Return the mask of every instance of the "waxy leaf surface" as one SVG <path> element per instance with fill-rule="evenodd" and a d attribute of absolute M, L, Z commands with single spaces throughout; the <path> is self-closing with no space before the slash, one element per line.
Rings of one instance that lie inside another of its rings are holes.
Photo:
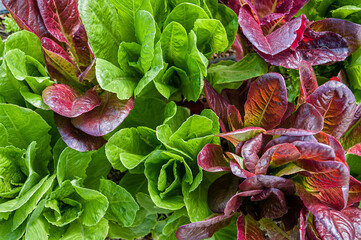
<path fill-rule="evenodd" d="M 261 127 L 267 130 L 272 129 L 279 125 L 287 109 L 288 104 L 287 97 L 287 92 L 285 84 L 283 77 L 279 74 L 275 73 L 268 73 L 259 78 L 254 82 L 252 84 L 249 90 L 247 100 L 245 104 L 245 126 Z"/>
<path fill-rule="evenodd" d="M 323 131 L 333 136 L 337 139 L 340 139 L 347 130 L 351 122 L 352 122 L 356 107 L 356 102 L 351 90 L 341 83 L 336 81 L 329 81 L 324 84 L 318 88 L 307 98 L 307 102 L 311 104 L 320 112 L 324 119 L 324 124 Z"/>
<path fill-rule="evenodd" d="M 186 240 L 190 239 L 199 240 L 211 237 L 215 232 L 222 228 L 226 227 L 231 221 L 233 215 L 221 215 L 214 217 L 204 221 L 192 223 L 185 225 L 181 226 L 177 231 L 176 236 L 178 240 Z"/>
<path fill-rule="evenodd" d="M 90 135 L 95 136 L 102 136 L 112 131 L 122 123 L 134 106 L 134 101 L 133 97 L 128 100 L 119 100 L 115 94 L 104 92 L 101 96 L 101 104 L 95 108 L 91 111 L 83 114 L 78 117 L 72 119 L 72 124 L 77 128 Z"/>
<path fill-rule="evenodd" d="M 55 84 L 48 87 L 43 91 L 43 95 L 44 103 L 48 105 L 53 111 L 63 116 L 72 118 L 80 116 L 82 114 L 90 111 L 101 104 L 101 100 L 100 98 L 94 89 L 88 90 L 84 95 L 80 95 L 77 91 L 73 89 L 69 86 L 64 84 Z"/>
<path fill-rule="evenodd" d="M 57 125 L 59 132 L 62 137 L 63 141 L 71 148 L 81 152 L 96 150 L 102 147 L 106 142 L 104 138 L 100 137 L 95 137 L 87 134 L 78 129 L 72 125 L 71 120 L 70 118 L 63 117 L 59 115 L 56 114 L 54 117 L 55 121 L 56 126 Z"/>

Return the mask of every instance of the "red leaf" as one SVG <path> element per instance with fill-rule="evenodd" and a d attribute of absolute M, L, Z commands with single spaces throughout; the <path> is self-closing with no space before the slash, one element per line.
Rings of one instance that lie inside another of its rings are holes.
<path fill-rule="evenodd" d="M 116 95 L 108 92 L 104 92 L 101 96 L 101 105 L 95 108 L 90 112 L 83 114 L 76 118 L 72 118 L 72 124 L 77 128 L 90 135 L 95 136 L 102 136 L 109 133 L 119 126 L 128 115 L 134 106 L 134 100 L 133 98 L 126 100 L 119 100 Z"/>
<path fill-rule="evenodd" d="M 285 14 L 281 13 L 272 13 L 262 18 L 260 23 L 263 34 L 267 35 L 271 33 L 286 23 L 285 18 Z"/>
<path fill-rule="evenodd" d="M 100 137 L 96 137 L 88 135 L 76 128 L 71 124 L 71 119 L 55 114 L 55 124 L 57 125 L 59 132 L 62 137 L 63 141 L 71 148 L 81 152 L 96 150 L 102 147 L 106 142 L 104 138 Z"/>
<path fill-rule="evenodd" d="M 347 206 L 350 206 L 361 201 L 361 184 L 358 180 L 351 176 L 350 175 L 349 193 L 348 197 L 348 201 Z"/>
<path fill-rule="evenodd" d="M 332 239 L 347 239 L 351 240 L 355 239 L 355 229 L 349 218 L 348 218 L 341 212 L 330 209 L 328 214 L 327 214 L 325 218 L 321 219 L 317 218 L 314 218 L 314 225 L 317 232 L 321 239 L 327 239 L 325 240 Z"/>
<path fill-rule="evenodd" d="M 361 143 L 358 144 L 352 147 L 347 150 L 348 153 L 356 155 L 361 156 Z"/>
<path fill-rule="evenodd" d="M 239 178 L 238 178 L 231 173 L 229 173 L 222 176 L 216 180 L 212 183 L 208 190 L 208 205 L 213 212 L 218 213 L 224 213 L 227 203 L 237 191 L 239 183 Z"/>
<path fill-rule="evenodd" d="M 231 222 L 233 215 L 219 215 L 200 222 L 196 222 L 185 225 L 179 227 L 176 233 L 176 238 L 179 240 L 188 240 L 190 239 L 195 240 L 199 240 L 207 238 L 209 238 L 217 231 L 222 228 L 226 227 Z"/>
<path fill-rule="evenodd" d="M 9 11 L 21 29 L 27 30 L 33 32 L 40 38 L 46 37 L 50 37 L 50 34 L 47 29 L 39 12 L 38 5 L 36 0 L 2 0 L 4 5 Z"/>
<path fill-rule="evenodd" d="M 316 138 L 313 136 L 280 136 L 280 137 L 272 139 L 272 140 L 268 142 L 266 146 L 263 148 L 263 152 L 264 152 L 273 146 L 284 143 L 292 143 L 296 141 L 313 142 L 317 142 Z"/>
<path fill-rule="evenodd" d="M 358 105 L 356 109 L 355 114 L 347 132 L 341 139 L 341 142 L 345 149 L 347 149 L 361 143 L 361 104 L 359 105 Z"/>
<path fill-rule="evenodd" d="M 41 15 L 48 30 L 59 42 L 63 42 L 69 45 L 70 49 L 77 62 L 82 66 L 86 66 L 90 65 L 92 58 L 88 46 L 88 39 L 83 25 L 80 18 L 77 6 L 77 0 L 38 0 L 38 4 Z"/>
<path fill-rule="evenodd" d="M 78 81 L 78 77 L 77 76 L 78 70 L 75 64 L 67 52 L 56 43 L 52 40 L 48 38 L 42 38 L 42 46 L 44 50 L 47 69 L 51 77 L 55 79 L 60 83 L 64 83 L 75 86 L 80 85 Z"/>
<path fill-rule="evenodd" d="M 75 90 L 69 86 L 64 84 L 55 84 L 48 87 L 44 90 L 42 95 L 43 97 L 44 103 L 48 105 L 53 111 L 61 115 L 66 117 L 73 118 L 90 111 L 101 104 L 101 99 L 93 88 L 89 90 L 82 96 Z"/>
<path fill-rule="evenodd" d="M 222 122 L 224 127 L 228 125 L 228 117 L 227 110 L 230 105 L 231 107 L 231 104 L 227 101 L 219 94 L 212 87 L 206 79 L 205 81 L 204 90 L 206 98 L 208 105 L 216 114 Z M 223 132 L 226 132 L 226 129 L 222 129 Z"/>
<path fill-rule="evenodd" d="M 237 239 L 240 240 L 264 240 L 265 238 L 263 232 L 259 229 L 257 221 L 255 220 L 249 215 L 243 216 L 242 214 L 238 217 L 237 222 L 238 235 Z"/>
<path fill-rule="evenodd" d="M 287 163 L 293 161 L 297 160 L 301 155 L 300 153 L 295 146 L 289 143 L 285 143 L 283 144 L 279 144 L 268 149 L 262 156 L 258 162 L 255 167 L 255 174 L 266 174 L 269 166 L 270 165 L 273 167 L 277 167 Z"/>
<path fill-rule="evenodd" d="M 254 190 L 263 190 L 267 188 L 276 188 L 280 190 L 286 194 L 293 194 L 294 192 L 294 184 L 292 180 L 274 176 L 266 175 L 256 175 L 254 176 L 246 179 L 239 185 L 239 189 L 242 193 L 243 192 Z"/>
<path fill-rule="evenodd" d="M 242 148 L 241 153 L 241 154 L 244 159 L 244 163 L 246 167 L 250 172 L 254 173 L 256 165 L 259 160 L 259 158 L 258 153 L 261 151 L 264 144 L 263 140 L 264 140 L 263 134 L 260 134 L 255 137 L 245 142 Z"/>
<path fill-rule="evenodd" d="M 252 138 L 257 135 L 265 131 L 264 129 L 257 127 L 245 127 L 247 128 L 240 129 L 232 132 L 222 133 L 216 136 L 221 137 L 229 141 L 235 146 L 237 146 L 239 142 L 245 141 Z"/>
<path fill-rule="evenodd" d="M 316 108 L 312 105 L 308 103 L 305 103 L 298 107 L 298 108 L 296 112 L 295 112 L 281 124 L 280 128 L 290 128 L 303 129 L 307 132 L 315 134 L 321 131 L 324 125 L 324 120 L 322 116 Z M 310 134 L 306 134 L 304 135 L 308 135 Z"/>
<path fill-rule="evenodd" d="M 230 164 L 231 170 L 234 175 L 239 177 L 240 178 L 246 178 L 254 176 L 254 174 L 242 168 L 238 162 L 234 160 L 231 160 Z"/>
<path fill-rule="evenodd" d="M 242 197 L 248 197 L 259 194 L 263 192 L 263 190 L 253 190 L 249 191 L 246 191 L 235 194 L 227 203 L 227 204 L 224 210 L 224 213 L 227 215 L 235 213 L 241 205 L 242 201 Z"/>
<path fill-rule="evenodd" d="M 252 84 L 249 90 L 247 100 L 245 104 L 245 126 L 263 127 L 267 130 L 274 128 L 281 123 L 282 118 L 286 111 L 288 106 L 287 95 L 287 91 L 283 77 L 277 73 L 268 73 L 259 78 L 254 82 Z"/>
<path fill-rule="evenodd" d="M 321 132 L 316 135 L 315 136 L 320 144 L 321 143 L 328 145 L 333 149 L 335 153 L 336 161 L 343 163 L 346 165 L 346 159 L 345 152 L 343 148 L 339 142 L 333 137 L 330 135 L 323 132 Z"/>
<path fill-rule="evenodd" d="M 227 107 L 227 119 L 229 127 L 232 131 L 234 131 L 242 128 L 243 126 L 243 124 L 241 116 L 238 110 L 234 105 L 231 105 Z"/>
<path fill-rule="evenodd" d="M 355 239 L 355 230 L 354 226 L 350 220 L 349 216 L 349 211 L 345 209 L 345 213 L 333 209 L 327 206 L 318 199 L 311 194 L 306 191 L 300 184 L 296 184 L 296 188 L 297 192 L 303 201 L 305 205 L 310 211 L 314 216 L 314 221 L 316 229 L 318 233 L 322 239 L 326 239 L 331 236 L 336 239 Z M 356 220 L 356 223 L 360 221 L 359 219 L 360 215 L 360 210 L 355 208 L 355 212 L 357 213 L 352 215 L 352 220 Z M 358 215 L 357 217 L 354 215 Z"/>
<path fill-rule="evenodd" d="M 271 135 L 276 136 L 274 135 L 292 136 L 299 136 L 314 135 L 316 132 L 308 130 L 292 128 L 287 129 L 281 128 L 277 128 L 275 129 L 269 130 L 263 133 L 266 135 Z"/>
<path fill-rule="evenodd" d="M 311 24 L 311 28 L 315 31 L 319 32 L 324 31 L 329 31 L 334 32 L 342 36 L 347 41 L 349 52 L 348 51 L 349 56 L 351 54 L 358 49 L 361 45 L 361 25 L 348 21 L 340 19 L 328 18 L 326 19 L 320 20 L 315 22 Z"/>
<path fill-rule="evenodd" d="M 252 201 L 262 201 L 259 206 L 260 207 L 261 217 L 272 219 L 275 219 L 280 218 L 285 215 L 288 211 L 288 209 L 284 195 L 282 191 L 276 188 L 269 188 L 256 195 L 253 195 L 251 198 Z"/>
<path fill-rule="evenodd" d="M 321 114 L 324 118 L 324 126 L 323 131 L 333 136 L 337 139 L 340 139 L 347 130 L 351 122 L 352 122 L 356 107 L 356 101 L 354 96 L 352 92 L 342 83 L 335 81 L 328 81 L 316 90 L 307 98 L 307 102 L 313 105 Z"/>
<path fill-rule="evenodd" d="M 300 167 L 307 171 L 302 178 L 302 182 L 305 188 L 309 191 L 316 197 L 323 202 L 336 209 L 340 210 L 344 208 L 347 203 L 349 184 L 349 179 L 350 177 L 348 168 L 343 164 L 339 162 L 333 161 L 320 161 L 304 159 L 300 159 L 295 163 Z"/>
<path fill-rule="evenodd" d="M 255 48 L 256 52 L 268 62 L 273 65 L 282 66 L 288 68 L 298 69 L 302 61 L 308 62 L 312 65 L 317 65 L 329 63 L 331 62 L 342 61 L 348 56 L 349 52 L 346 40 L 339 35 L 335 33 L 331 32 L 315 32 L 311 29 L 307 28 L 304 33 L 304 37 L 298 44 L 300 45 L 294 49 L 287 49 L 275 55 L 271 55 L 263 53 L 256 49 Z"/>
<path fill-rule="evenodd" d="M 309 216 L 309 212 L 307 208 L 303 207 L 300 213 L 300 218 L 299 223 L 300 221 L 299 228 L 300 236 L 300 240 L 306 240 L 306 235 L 307 221 Z"/>
<path fill-rule="evenodd" d="M 245 56 L 245 54 L 243 48 L 242 43 L 238 34 L 237 33 L 234 43 L 232 45 L 232 50 L 233 48 L 236 52 L 236 60 L 239 61 Z"/>
<path fill-rule="evenodd" d="M 293 1 L 292 7 L 286 16 L 286 20 L 289 21 L 303 6 L 310 0 L 293 0 L 292 3 Z M 286 2 L 288 2 L 287 0 Z"/>
<path fill-rule="evenodd" d="M 307 97 L 315 91 L 318 87 L 317 79 L 314 71 L 310 63 L 305 61 L 302 61 L 299 67 L 300 83 L 300 92 L 298 100 L 298 106 L 299 106 L 305 102 Z"/>
<path fill-rule="evenodd" d="M 288 102 L 288 106 L 286 111 L 283 117 L 282 118 L 281 123 L 282 123 L 288 118 L 289 118 L 296 109 L 294 105 L 292 103 Z"/>
<path fill-rule="evenodd" d="M 298 46 L 298 42 L 302 39 L 303 35 L 306 25 L 306 17 L 303 15 L 288 22 L 281 27 L 266 36 L 264 36 L 260 25 L 247 8 L 243 6 L 239 11 L 239 24 L 241 28 L 243 33 L 256 49 L 261 53 L 273 56 L 283 51 L 291 48 L 294 49 Z"/>
<path fill-rule="evenodd" d="M 203 169 L 206 171 L 210 172 L 229 171 L 230 171 L 229 161 L 227 160 L 223 154 L 223 151 L 221 146 L 220 145 L 212 144 L 207 144 L 201 151 L 198 155 L 198 165 Z"/>
<path fill-rule="evenodd" d="M 292 143 L 296 148 L 297 148 L 301 155 L 299 158 L 302 159 L 310 159 L 318 161 L 334 161 L 335 159 L 335 154 L 334 149 L 327 145 L 318 143 L 310 142 L 296 141 Z"/>

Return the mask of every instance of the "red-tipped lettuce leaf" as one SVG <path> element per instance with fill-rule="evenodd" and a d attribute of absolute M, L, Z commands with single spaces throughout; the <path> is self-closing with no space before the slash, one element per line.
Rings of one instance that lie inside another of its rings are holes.
<path fill-rule="evenodd" d="M 128 115 L 134 106 L 134 99 L 132 98 L 125 100 L 119 100 L 116 95 L 108 92 L 104 92 L 101 96 L 101 105 L 97 107 L 90 112 L 85 113 L 76 118 L 71 119 L 73 125 L 77 128 L 90 135 L 95 136 L 102 136 L 109 133 L 119 126 Z"/>
<path fill-rule="evenodd" d="M 239 163 L 234 160 L 231 160 L 230 165 L 231 170 L 234 175 L 240 178 L 246 178 L 254 176 L 254 174 L 242 168 Z"/>
<path fill-rule="evenodd" d="M 347 206 L 350 206 L 361 201 L 361 184 L 358 180 L 351 176 L 350 177 L 349 190 L 348 201 Z"/>
<path fill-rule="evenodd" d="M 284 193 L 280 190 L 276 188 L 269 188 L 256 195 L 253 195 L 251 198 L 252 201 L 262 201 L 262 203 L 260 203 L 260 209 L 261 217 L 272 219 L 275 219 L 280 218 L 285 215 L 288 211 L 288 209 L 285 198 Z"/>
<path fill-rule="evenodd" d="M 310 0 L 293 0 L 292 3 L 293 1 L 292 7 L 286 16 L 285 18 L 288 22 L 305 4 Z M 290 1 L 286 1 L 284 2 L 288 2 Z"/>
<path fill-rule="evenodd" d="M 299 228 L 300 236 L 300 240 L 306 240 L 306 233 L 307 223 L 309 215 L 309 212 L 307 208 L 305 207 L 304 206 L 300 212 L 300 218 L 299 223 L 300 221 Z"/>
<path fill-rule="evenodd" d="M 247 216 L 240 215 L 237 220 L 238 237 L 236 238 L 239 240 L 264 240 L 265 238 L 263 232 L 259 229 L 257 221 L 255 220 L 248 214 Z"/>
<path fill-rule="evenodd" d="M 216 136 L 221 137 L 229 141 L 235 146 L 237 146 L 240 142 L 245 141 L 252 138 L 257 135 L 265 131 L 263 128 L 255 127 L 247 127 L 245 128 L 231 132 L 223 133 L 222 133 Z"/>
<path fill-rule="evenodd" d="M 300 82 L 300 92 L 298 100 L 298 106 L 299 106 L 305 102 L 307 97 L 311 94 L 317 89 L 318 85 L 316 76 L 314 71 L 310 63 L 303 60 L 300 64 L 299 68 Z"/>
<path fill-rule="evenodd" d="M 339 162 L 333 161 L 319 161 L 304 159 L 298 159 L 297 162 L 297 166 L 307 171 L 302 178 L 302 183 L 305 189 L 311 193 L 320 200 L 326 204 L 336 209 L 340 210 L 344 208 L 347 204 L 347 200 L 349 187 L 349 177 L 350 177 L 348 168 L 343 164 Z"/>
<path fill-rule="evenodd" d="M 245 142 L 242 148 L 241 153 L 241 154 L 244 159 L 244 163 L 246 167 L 250 172 L 254 173 L 255 171 L 255 167 L 259 160 L 259 158 L 258 153 L 261 151 L 264 144 L 264 134 L 260 134 L 255 137 Z"/>
<path fill-rule="evenodd" d="M 239 185 L 239 189 L 241 192 L 253 190 L 263 190 L 266 188 L 275 188 L 279 189 L 286 194 L 293 194 L 294 192 L 294 184 L 292 180 L 274 176 L 268 175 L 256 175 L 254 176 L 246 179 Z"/>
<path fill-rule="evenodd" d="M 47 29 L 52 35 L 56 39 L 60 42 L 66 43 L 70 48 L 72 53 L 79 65 L 84 66 L 88 66 L 91 62 L 91 55 L 88 46 L 88 39 L 83 25 L 80 18 L 77 6 L 77 0 L 38 0 L 38 4 L 40 13 L 44 21 L 44 23 Z"/>
<path fill-rule="evenodd" d="M 224 213 L 227 203 L 236 193 L 238 188 L 239 182 L 239 178 L 238 178 L 231 173 L 223 175 L 219 178 L 209 187 L 208 192 L 208 204 L 211 210 L 216 213 Z"/>
<path fill-rule="evenodd" d="M 222 228 L 226 227 L 231 222 L 233 215 L 219 215 L 206 220 L 200 222 L 196 222 L 185 225 L 179 227 L 176 233 L 176 238 L 179 240 L 188 240 L 190 239 L 195 240 L 199 240 L 209 238 L 217 231 Z"/>
<path fill-rule="evenodd" d="M 261 19 L 270 14 L 275 13 L 286 13 L 290 11 L 292 7 L 293 4 L 289 2 L 293 2 L 293 0 L 289 1 L 269 0 L 250 0 L 249 2 L 254 6 L 256 10 L 258 15 Z"/>
<path fill-rule="evenodd" d="M 268 15 L 261 19 L 260 23 L 262 30 L 265 35 L 267 35 L 271 33 L 275 30 L 280 27 L 286 23 L 285 19 L 285 15 L 281 13 L 275 13 Z"/>
<path fill-rule="evenodd" d="M 355 114 L 348 130 L 347 129 L 347 133 L 342 137 L 341 142 L 345 149 L 349 149 L 351 147 L 360 143 L 361 143 L 361 104 L 359 105 L 358 105 L 356 109 Z"/>
<path fill-rule="evenodd" d="M 249 90 L 247 100 L 245 104 L 245 126 L 249 126 L 260 127 L 264 128 L 268 130 L 272 129 L 279 125 L 286 111 L 288 106 L 287 95 L 287 91 L 283 76 L 277 73 L 269 73 L 262 76 L 253 82 Z"/>
<path fill-rule="evenodd" d="M 63 117 L 59 115 L 55 114 L 54 119 L 55 119 L 55 123 L 58 128 L 59 132 L 62 137 L 63 141 L 71 148 L 81 152 L 96 150 L 102 147 L 106 142 L 104 138 L 91 136 L 74 127 L 71 122 L 70 118 Z"/>
<path fill-rule="evenodd" d="M 244 126 L 243 125 L 242 119 L 240 113 L 237 108 L 233 105 L 231 105 L 227 107 L 227 117 L 229 128 L 233 131 L 240 129 Z"/>
<path fill-rule="evenodd" d="M 361 25 L 348 21 L 340 19 L 331 18 L 327 18 L 327 19 L 320 20 L 315 22 L 311 24 L 311 28 L 315 31 L 319 32 L 324 31 L 330 31 L 338 34 L 342 36 L 347 42 L 349 51 L 348 53 L 349 55 L 351 54 L 358 49 L 361 45 Z"/>
<path fill-rule="evenodd" d="M 352 147 L 347 150 L 348 153 L 356 155 L 361 156 L 361 143 L 358 144 Z"/>
<path fill-rule="evenodd" d="M 299 158 L 302 159 L 310 159 L 318 161 L 334 161 L 336 156 L 335 155 L 334 149 L 327 145 L 318 143 L 310 142 L 298 141 L 291 143 L 297 148 L 301 155 Z"/>
<path fill-rule="evenodd" d="M 311 135 L 308 133 L 312 133 L 315 134 L 319 132 L 323 129 L 324 121 L 323 117 L 316 108 L 312 105 L 308 103 L 305 103 L 300 106 L 299 107 L 296 112 L 295 112 L 281 124 L 280 128 L 287 128 L 302 129 L 307 131 L 299 131 L 306 133 L 303 135 Z M 290 131 L 291 134 L 294 131 Z M 292 135 L 296 135 L 295 133 Z M 285 135 L 287 134 L 282 134 Z"/>
<path fill-rule="evenodd" d="M 293 161 L 297 160 L 301 155 L 297 148 L 293 145 L 289 143 L 283 143 L 285 144 L 280 144 L 272 147 L 267 150 L 262 156 L 258 162 L 255 167 L 255 173 L 258 174 L 266 174 L 267 170 L 270 165 L 273 167 L 277 167 L 287 163 Z"/>
<path fill-rule="evenodd" d="M 47 29 L 40 14 L 38 7 L 38 4 L 36 0 L 2 0 L 3 4 L 8 10 L 21 29 L 27 30 L 35 33 L 39 38 L 46 37 L 50 37 L 50 34 Z"/>
<path fill-rule="evenodd" d="M 53 111 L 65 117 L 73 118 L 90 111 L 101 104 L 101 100 L 94 88 L 90 89 L 86 93 L 82 95 L 75 90 L 69 86 L 64 84 L 55 84 L 48 87 L 44 90 L 42 95 L 45 104 L 49 106 Z"/>
<path fill-rule="evenodd" d="M 263 148 L 263 152 L 264 152 L 270 148 L 278 144 L 288 143 L 292 143 L 296 141 L 313 142 L 317 143 L 317 139 L 313 136 L 280 136 L 280 137 L 273 139 L 267 143 L 267 145 Z"/>
<path fill-rule="evenodd" d="M 297 227 L 302 220 L 301 221 L 300 213 L 304 207 L 302 200 L 297 196 L 295 195 L 287 195 L 285 196 L 287 207 L 288 205 L 288 211 L 281 219 L 282 222 L 284 227 L 283 228 L 284 231 L 289 231 Z"/>
<path fill-rule="evenodd" d="M 256 49 L 261 53 L 273 56 L 285 50 L 290 48 L 294 49 L 298 46 L 298 42 L 302 39 L 304 31 L 306 27 L 306 17 L 303 15 L 288 22 L 281 27 L 266 36 L 264 36 L 262 29 L 260 25 L 251 13 L 247 8 L 243 6 L 239 11 L 239 24 L 241 28 L 243 33 Z"/>
<path fill-rule="evenodd" d="M 328 145 L 334 150 L 336 159 L 334 160 L 344 163 L 346 166 L 346 159 L 345 152 L 343 148 L 339 142 L 332 136 L 323 132 L 321 132 L 316 135 L 315 136 L 318 142 L 321 143 Z"/>
<path fill-rule="evenodd" d="M 350 221 L 347 216 L 347 209 L 345 214 L 343 214 L 342 211 L 338 211 L 328 207 L 318 199 L 311 194 L 306 191 L 300 184 L 296 184 L 296 188 L 297 192 L 310 212 L 314 215 L 314 221 L 317 229 L 320 236 L 326 236 L 326 234 L 331 234 L 332 237 L 336 239 L 355 239 L 355 230 L 353 225 Z M 320 226 L 323 225 L 324 229 Z"/>
<path fill-rule="evenodd" d="M 291 128 L 287 129 L 283 128 L 277 128 L 275 129 L 269 130 L 264 132 L 265 135 L 271 135 L 275 136 L 276 135 L 293 136 L 300 136 L 313 135 L 316 133 L 313 131 L 301 129 Z"/>
<path fill-rule="evenodd" d="M 221 124 L 222 132 L 226 132 L 228 128 L 229 129 L 233 130 L 240 129 L 243 125 L 242 120 L 239 112 L 236 107 L 232 105 L 219 94 L 214 90 L 207 80 L 205 80 L 204 92 L 205 92 L 206 97 L 208 105 L 216 114 L 220 119 L 221 120 Z"/>
<path fill-rule="evenodd" d="M 356 101 L 354 96 L 350 89 L 348 88 L 342 83 L 335 81 L 328 81 L 316 90 L 307 98 L 307 102 L 313 105 L 321 114 L 324 118 L 324 124 L 323 131 L 333 136 L 337 139 L 340 139 L 347 130 L 349 126 L 353 119 L 354 114 L 356 107 Z"/>
<path fill-rule="evenodd" d="M 52 40 L 48 38 L 42 38 L 42 46 L 44 50 L 45 56 L 45 62 L 49 73 L 51 77 L 55 79 L 60 83 L 65 83 L 69 85 L 79 85 L 77 76 L 78 70 L 75 64 L 66 51 L 62 47 Z"/>
<path fill-rule="evenodd" d="M 203 169 L 206 171 L 210 172 L 229 171 L 230 171 L 229 161 L 227 160 L 223 154 L 223 150 L 221 146 L 220 145 L 212 144 L 207 144 L 201 151 L 198 155 L 198 165 Z"/>
<path fill-rule="evenodd" d="M 315 32 L 309 28 L 305 30 L 303 39 L 298 43 L 298 47 L 294 49 L 287 49 L 276 55 L 271 55 L 263 53 L 255 49 L 259 55 L 272 65 L 281 66 L 288 68 L 298 69 L 302 61 L 308 62 L 312 65 L 317 65 L 329 63 L 331 62 L 342 61 L 349 55 L 349 52 L 346 40 L 339 35 L 335 33 L 331 32 Z"/>
<path fill-rule="evenodd" d="M 349 128 L 350 129 L 358 122 L 360 121 L 361 117 L 361 104 L 359 104 L 356 108 L 354 116 Z"/>
<path fill-rule="evenodd" d="M 241 205 L 242 203 L 242 198 L 245 197 L 250 197 L 259 194 L 263 192 L 263 190 L 253 190 L 249 191 L 246 191 L 235 194 L 227 203 L 226 208 L 225 206 L 224 212 L 227 216 L 228 215 L 236 212 Z"/>
<path fill-rule="evenodd" d="M 282 123 L 288 118 L 289 118 L 296 109 L 296 108 L 292 103 L 288 102 L 288 106 L 286 111 L 281 120 L 281 124 Z"/>

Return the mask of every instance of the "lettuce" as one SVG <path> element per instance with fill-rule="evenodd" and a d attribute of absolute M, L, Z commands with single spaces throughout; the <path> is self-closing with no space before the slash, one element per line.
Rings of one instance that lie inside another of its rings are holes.
<path fill-rule="evenodd" d="M 208 60 L 214 53 L 222 52 L 230 47 L 234 39 L 237 30 L 236 17 L 232 11 L 227 11 L 224 6 L 214 1 L 206 2 L 188 1 L 174 2 L 170 4 L 154 1 L 105 1 L 100 5 L 94 0 L 79 1 L 80 14 L 89 35 L 89 41 L 96 58 L 96 71 L 98 82 L 103 89 L 115 93 L 122 99 L 129 97 L 134 93 L 135 97 L 149 95 L 150 91 L 158 91 L 162 97 L 169 99 L 178 99 L 182 94 L 187 100 L 195 101 L 199 98 L 203 85 L 203 79 L 206 75 Z"/>

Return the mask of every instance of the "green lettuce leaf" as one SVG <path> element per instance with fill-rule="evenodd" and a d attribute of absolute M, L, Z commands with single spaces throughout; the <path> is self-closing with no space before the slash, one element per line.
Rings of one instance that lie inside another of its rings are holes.
<path fill-rule="evenodd" d="M 109 207 L 105 216 L 106 219 L 120 224 L 125 227 L 131 226 L 134 222 L 136 215 L 137 211 L 139 210 L 139 206 L 130 193 L 120 186 L 111 181 L 107 180 L 101 180 L 99 189 L 101 193 L 106 196 L 109 202 Z"/>

